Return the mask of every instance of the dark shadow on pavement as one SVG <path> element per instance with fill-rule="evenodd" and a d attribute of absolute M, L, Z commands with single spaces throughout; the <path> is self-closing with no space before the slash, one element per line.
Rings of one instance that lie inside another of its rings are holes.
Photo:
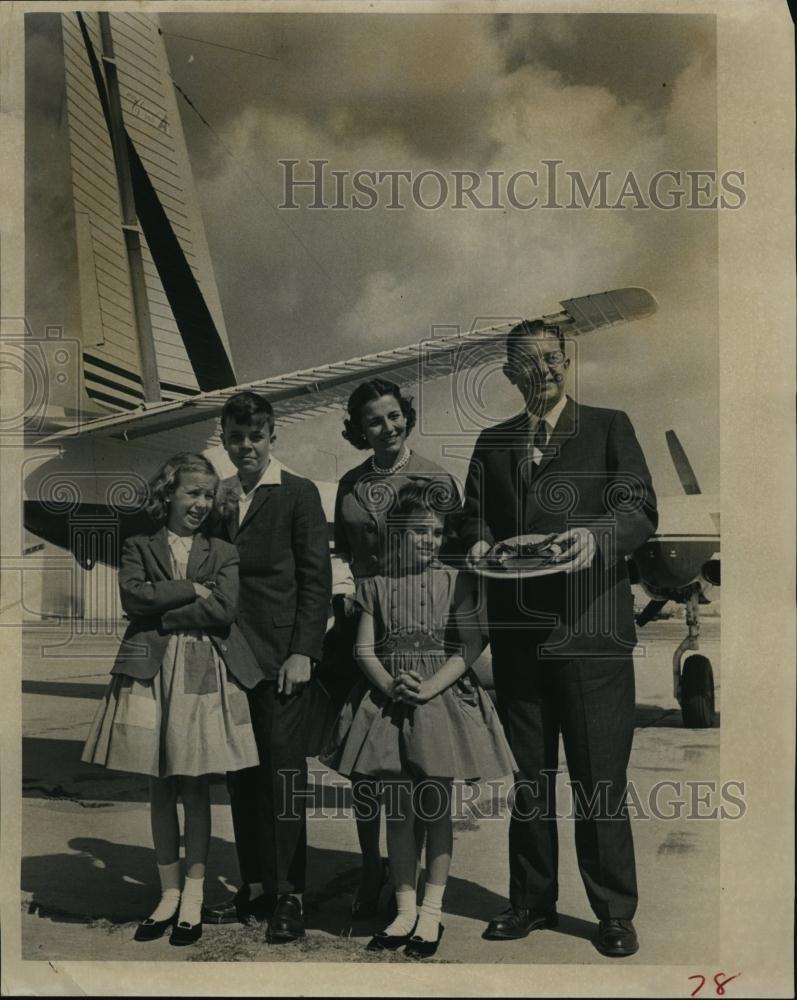
<path fill-rule="evenodd" d="M 384 914 L 371 919 L 354 921 L 351 917 L 351 905 L 360 880 L 361 857 L 358 853 L 310 847 L 308 851 L 308 887 L 305 896 L 308 928 L 324 930 L 330 933 L 359 936 L 370 935 L 384 928 L 386 921 Z M 446 913 L 485 922 L 507 906 L 507 899 L 470 880 L 452 876 L 447 883 L 444 908 Z"/>
<path fill-rule="evenodd" d="M 635 728 L 685 728 L 680 707 L 664 708 L 659 705 L 636 704 L 635 713 Z M 721 713 L 716 711 L 712 728 L 719 728 L 721 723 Z"/>
<path fill-rule="evenodd" d="M 144 918 L 158 902 L 160 890 L 154 852 L 151 847 L 114 843 L 100 838 L 78 837 L 69 841 L 68 845 L 72 852 L 22 858 L 21 868 L 21 890 L 31 895 L 28 911 L 58 922 L 77 922 L 86 923 L 102 919 L 115 924 L 136 922 Z M 238 878 L 238 864 L 234 844 L 212 836 L 206 882 L 210 899 L 213 885 L 221 878 L 236 886 Z"/>
<path fill-rule="evenodd" d="M 118 925 L 136 923 L 145 917 L 156 904 L 160 893 L 154 851 L 146 846 L 120 844 L 99 838 L 77 837 L 67 843 L 72 852 L 23 858 L 21 869 L 21 890 L 30 896 L 28 912 L 58 923 L 91 923 L 102 920 Z M 360 879 L 360 856 L 358 852 L 309 848 L 308 853 L 308 875 L 305 899 L 306 929 L 318 930 L 337 936 L 366 937 L 385 927 L 386 919 L 383 913 L 368 921 L 352 921 L 350 907 Z M 448 882 L 444 912 L 486 922 L 507 906 L 505 898 L 469 880 L 453 876 Z M 228 898 L 223 885 L 239 886 L 238 864 L 234 843 L 212 836 L 204 900 L 211 906 Z M 588 939 L 594 936 L 595 924 L 561 914 L 557 933 Z"/>
<path fill-rule="evenodd" d="M 24 737 L 22 743 L 22 797 L 69 800 L 90 808 L 100 803 L 121 802 L 149 802 L 149 784 L 147 776 L 107 769 L 98 765 L 86 764 L 80 760 L 83 748 L 83 740 L 53 739 L 37 737 Z M 220 776 L 211 782 L 211 801 L 215 804 L 228 802 L 225 779 Z"/>
<path fill-rule="evenodd" d="M 596 935 L 598 924 L 597 920 L 592 922 L 560 913 L 558 925 L 553 932 L 587 940 L 592 940 Z"/>
<path fill-rule="evenodd" d="M 56 697 L 79 698 L 99 701 L 107 689 L 107 684 L 99 684 L 70 682 L 22 680 L 22 693 L 46 695 Z"/>
<path fill-rule="evenodd" d="M 149 779 L 144 775 L 112 770 L 93 764 L 86 764 L 81 761 L 83 740 L 51 739 L 43 737 L 24 737 L 22 751 L 23 796 L 74 801 L 90 808 L 99 803 L 122 802 L 149 802 Z M 313 796 L 308 802 L 310 809 L 323 810 L 323 815 L 333 817 L 351 808 L 351 788 L 349 784 L 331 784 L 332 774 L 311 758 L 308 763 Z M 215 774 L 211 779 L 211 802 L 216 805 L 229 804 L 225 776 Z"/>

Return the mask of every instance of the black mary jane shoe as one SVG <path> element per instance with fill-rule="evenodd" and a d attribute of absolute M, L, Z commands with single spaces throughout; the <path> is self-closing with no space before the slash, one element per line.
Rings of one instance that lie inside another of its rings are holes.
<path fill-rule="evenodd" d="M 192 925 L 185 922 L 177 922 L 169 939 L 170 944 L 176 946 L 186 946 L 194 943 L 202 936 L 202 922 Z"/>
<path fill-rule="evenodd" d="M 366 950 L 371 952 L 388 951 L 395 951 L 407 945 L 409 942 L 415 929 L 415 924 L 412 929 L 408 934 L 400 935 L 390 935 L 383 931 L 373 936 L 366 946 Z"/>
<path fill-rule="evenodd" d="M 411 959 L 419 960 L 431 957 L 435 955 L 438 949 L 444 930 L 444 926 L 440 924 L 437 939 L 438 940 L 430 942 L 414 936 L 410 938 L 404 950 L 405 956 Z"/>
<path fill-rule="evenodd" d="M 156 921 L 149 917 L 140 923 L 135 931 L 134 938 L 135 941 L 144 942 L 152 941 L 161 938 L 170 927 L 174 925 L 175 915 L 169 918 L 161 921 Z"/>

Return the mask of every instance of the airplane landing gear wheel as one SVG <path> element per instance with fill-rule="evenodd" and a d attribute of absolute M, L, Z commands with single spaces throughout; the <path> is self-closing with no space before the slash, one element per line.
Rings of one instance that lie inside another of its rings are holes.
<path fill-rule="evenodd" d="M 710 728 L 714 725 L 715 703 L 715 694 L 713 672 L 709 659 L 703 655 L 695 654 L 686 659 L 683 666 L 681 678 L 681 705 L 684 726 L 688 728 Z"/>

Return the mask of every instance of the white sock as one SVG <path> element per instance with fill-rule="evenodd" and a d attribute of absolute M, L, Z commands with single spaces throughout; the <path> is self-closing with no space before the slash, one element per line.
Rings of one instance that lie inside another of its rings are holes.
<path fill-rule="evenodd" d="M 157 922 L 171 919 L 177 911 L 181 898 L 180 889 L 165 889 L 156 908 L 150 915 L 150 919 Z"/>
<path fill-rule="evenodd" d="M 180 924 L 186 923 L 192 926 L 201 922 L 201 909 L 203 900 L 204 884 L 204 877 L 196 878 L 186 876 L 180 905 L 179 920 Z"/>
<path fill-rule="evenodd" d="M 253 901 L 264 894 L 264 891 L 262 883 L 248 883 L 249 901 Z"/>
<path fill-rule="evenodd" d="M 417 913 L 416 890 L 396 891 L 396 899 L 398 910 L 398 914 L 391 924 L 386 928 L 384 933 L 395 936 L 406 935 L 410 933 L 415 925 Z"/>
<path fill-rule="evenodd" d="M 438 885 L 426 882 L 423 899 L 419 912 L 417 925 L 414 936 L 418 937 L 425 941 L 433 942 L 437 941 L 442 913 L 442 901 L 446 885 Z"/>
<path fill-rule="evenodd" d="M 176 912 L 180 901 L 180 860 L 167 865 L 157 865 L 162 893 L 161 898 L 156 908 L 150 915 L 150 920 L 159 921 L 171 919 Z"/>

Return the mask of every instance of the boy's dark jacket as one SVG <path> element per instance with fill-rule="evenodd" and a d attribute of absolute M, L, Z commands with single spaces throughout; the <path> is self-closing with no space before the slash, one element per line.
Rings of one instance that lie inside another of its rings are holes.
<path fill-rule="evenodd" d="M 317 662 L 322 657 L 332 586 L 328 527 L 318 490 L 313 482 L 281 469 L 279 482 L 259 485 L 242 523 L 238 524 L 238 499 L 242 488 L 237 475 L 222 481 L 219 491 L 218 507 L 223 523 L 218 533 L 235 544 L 240 556 L 240 592 L 238 622 L 255 655 L 263 677 L 273 681 L 289 654 L 302 654 Z"/>
<path fill-rule="evenodd" d="M 130 621 L 111 671 L 143 680 L 151 679 L 158 673 L 171 634 L 179 630 L 200 629 L 206 633 L 229 670 L 244 687 L 251 688 L 264 678 L 249 645 L 235 622 L 239 588 L 239 554 L 235 546 L 221 539 L 195 534 L 187 568 L 187 579 L 173 579 L 166 526 L 152 534 L 129 537 L 123 544 L 119 574 L 119 585 L 122 606 Z M 192 581 L 213 587 L 209 598 L 197 597 Z"/>

